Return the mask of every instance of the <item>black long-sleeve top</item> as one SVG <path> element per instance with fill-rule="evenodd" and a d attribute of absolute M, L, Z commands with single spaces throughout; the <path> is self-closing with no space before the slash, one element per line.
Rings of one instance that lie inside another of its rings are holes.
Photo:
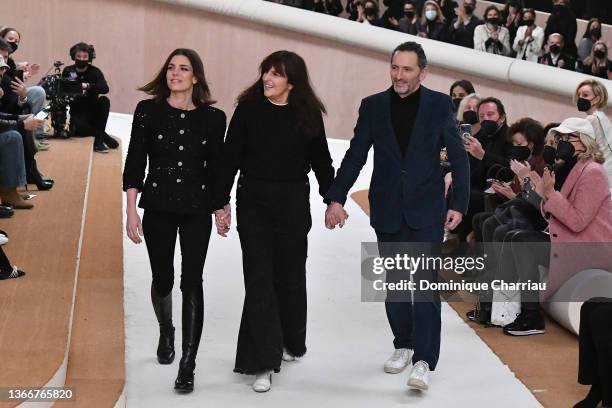
<path fill-rule="evenodd" d="M 296 181 L 305 179 L 310 170 L 313 169 L 319 185 L 319 194 L 324 197 L 335 177 L 323 123 L 322 115 L 319 115 L 318 132 L 313 136 L 305 135 L 304 128 L 297 119 L 296 114 L 290 105 L 281 106 L 273 104 L 264 97 L 258 100 L 239 103 L 230 122 L 224 146 L 223 167 L 219 195 L 215 201 L 215 207 L 221 208 L 230 201 L 230 193 L 236 173 L 239 169 L 242 174 L 252 178 L 271 181 Z"/>
<path fill-rule="evenodd" d="M 486 180 L 488 171 L 492 166 L 497 165 L 502 167 L 509 168 L 510 164 L 510 151 L 511 145 L 507 140 L 508 125 L 504 124 L 494 135 L 487 136 L 480 132 L 473 136 L 481 143 L 485 153 L 482 160 L 479 160 L 470 155 L 471 181 L 472 189 L 484 191 L 487 187 Z"/>
<path fill-rule="evenodd" d="M 171 106 L 165 101 L 143 100 L 137 105 L 134 117 L 131 136 L 123 176 L 123 191 L 136 187 L 142 193 L 139 204 L 140 208 L 179 213 L 193 213 L 210 212 L 214 210 L 212 202 L 218 182 L 221 152 L 226 125 L 226 117 L 223 111 L 210 106 L 202 106 L 190 111 L 180 110 Z M 148 174 L 145 181 L 145 170 L 148 161 Z"/>
<path fill-rule="evenodd" d="M 411 137 L 419 107 L 420 97 L 420 88 L 411 94 L 403 98 L 398 95 L 395 91 L 391 91 L 391 119 L 395 135 L 402 154 L 405 154 L 409 141 Z"/>
<path fill-rule="evenodd" d="M 85 96 L 96 96 L 106 94 L 109 92 L 109 87 L 105 78 L 101 70 L 90 64 L 84 72 L 80 72 L 76 69 L 76 65 L 71 65 L 65 67 L 62 73 L 63 77 L 75 80 L 78 80 L 89 85 L 85 92 Z"/>

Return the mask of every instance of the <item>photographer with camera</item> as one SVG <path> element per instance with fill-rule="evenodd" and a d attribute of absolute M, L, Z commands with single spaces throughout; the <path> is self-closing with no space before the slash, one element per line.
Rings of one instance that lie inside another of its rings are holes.
<path fill-rule="evenodd" d="M 70 133 L 74 136 L 94 136 L 94 151 L 104 153 L 108 151 L 107 146 L 114 149 L 118 147 L 119 143 L 109 135 L 105 131 L 110 109 L 110 100 L 104 96 L 99 96 L 109 93 L 109 88 L 101 70 L 92 65 L 92 60 L 96 57 L 94 47 L 81 41 L 70 48 L 70 56 L 75 64 L 65 67 L 62 73 L 62 77 L 82 82 L 83 95 L 76 97 L 70 104 Z"/>

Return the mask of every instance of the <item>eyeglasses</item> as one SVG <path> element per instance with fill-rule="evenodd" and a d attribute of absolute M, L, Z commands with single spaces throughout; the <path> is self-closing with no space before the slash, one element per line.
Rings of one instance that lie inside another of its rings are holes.
<path fill-rule="evenodd" d="M 554 135 L 554 140 L 556 144 L 560 141 L 575 141 L 580 140 L 580 139 L 579 135 L 574 133 L 570 134 L 558 134 L 558 133 Z"/>

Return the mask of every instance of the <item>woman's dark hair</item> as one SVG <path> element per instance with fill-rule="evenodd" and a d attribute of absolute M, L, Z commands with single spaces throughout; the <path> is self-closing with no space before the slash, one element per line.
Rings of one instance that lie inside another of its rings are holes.
<path fill-rule="evenodd" d="M 0 30 L 0 38 L 2 38 L 3 39 L 9 32 L 14 31 L 18 34 L 20 40 L 21 42 L 22 37 L 20 32 L 16 29 L 12 27 L 5 27 Z"/>
<path fill-rule="evenodd" d="M 488 15 L 491 10 L 493 10 L 497 11 L 498 15 L 498 17 L 501 17 L 501 15 L 500 11 L 498 7 L 494 5 L 489 5 L 485 10 L 483 16 L 483 20 L 487 21 L 486 20 Z"/>
<path fill-rule="evenodd" d="M 292 85 L 288 100 L 289 106 L 297 115 L 298 126 L 302 127 L 308 137 L 314 137 L 320 132 L 322 123 L 320 118 L 322 113 L 326 114 L 326 108 L 314 91 L 311 84 L 305 62 L 299 55 L 291 51 L 281 50 L 268 55 L 261 63 L 259 69 L 259 76 L 257 80 L 237 97 L 237 104 L 249 101 L 256 101 L 264 98 L 263 75 L 273 68 L 281 75 L 287 78 L 288 83 Z"/>
<path fill-rule="evenodd" d="M 522 19 L 526 18 L 525 17 L 525 14 L 529 13 L 533 15 L 534 19 L 537 17 L 536 11 L 532 8 L 524 8 L 522 14 Z"/>
<path fill-rule="evenodd" d="M 590 38 L 591 34 L 590 32 L 591 30 L 592 24 L 595 22 L 599 23 L 601 28 L 601 21 L 598 19 L 600 18 L 591 18 L 588 23 L 586 27 L 585 34 L 584 32 L 583 38 Z"/>
<path fill-rule="evenodd" d="M 522 133 L 528 142 L 533 144 L 533 155 L 539 155 L 542 151 L 546 134 L 541 123 L 531 118 L 523 118 L 511 125 L 507 133 L 507 139 L 509 143 L 512 143 L 512 136 L 517 133 Z"/>
<path fill-rule="evenodd" d="M 170 95 L 170 90 L 167 84 L 166 74 L 169 65 L 173 57 L 177 55 L 181 55 L 188 58 L 193 69 L 193 73 L 197 80 L 193 87 L 192 98 L 193 103 L 197 107 L 204 105 L 211 105 L 215 103 L 211 98 L 211 93 L 205 77 L 204 67 L 201 59 L 197 52 L 191 49 L 180 48 L 174 50 L 168 57 L 156 76 L 152 81 L 137 89 L 154 97 L 155 100 L 167 99 Z"/>
<path fill-rule="evenodd" d="M 466 80 L 456 80 L 451 86 L 449 91 L 449 95 L 452 96 L 452 92 L 454 88 L 458 86 L 462 88 L 466 91 L 468 96 L 469 95 L 475 93 L 475 91 L 473 85 L 470 81 Z"/>

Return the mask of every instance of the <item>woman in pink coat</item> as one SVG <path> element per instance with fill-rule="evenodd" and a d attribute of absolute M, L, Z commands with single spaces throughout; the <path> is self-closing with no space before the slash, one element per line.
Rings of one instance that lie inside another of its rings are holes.
<path fill-rule="evenodd" d="M 531 183 L 534 187 L 536 200 L 541 200 L 540 207 L 549 224 L 548 231 L 510 231 L 505 239 L 512 255 L 500 258 L 505 262 L 501 267 L 503 279 L 522 282 L 540 282 L 539 265 L 549 266 L 548 281 L 544 293 L 537 290 L 521 290 L 521 312 L 514 322 L 504 327 L 504 333 L 511 335 L 525 335 L 545 333 L 544 319 L 539 307 L 540 295 L 545 300 L 574 275 L 584 269 L 597 268 L 612 271 L 612 254 L 610 250 L 612 239 L 612 201 L 607 177 L 603 165 L 603 156 L 597 144 L 593 128 L 589 121 L 579 118 L 568 118 L 559 126 L 550 130 L 547 139 L 549 143 L 544 149 L 543 156 L 553 170 L 545 169 L 542 178 L 535 172 L 530 172 Z"/>

